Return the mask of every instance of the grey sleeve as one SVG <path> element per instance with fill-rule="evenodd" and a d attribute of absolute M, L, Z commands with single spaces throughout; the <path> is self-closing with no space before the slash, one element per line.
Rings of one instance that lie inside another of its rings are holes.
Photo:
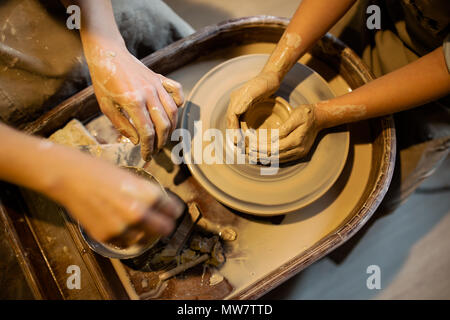
<path fill-rule="evenodd" d="M 448 34 L 444 41 L 443 46 L 444 55 L 448 71 L 450 74 L 450 34 Z"/>

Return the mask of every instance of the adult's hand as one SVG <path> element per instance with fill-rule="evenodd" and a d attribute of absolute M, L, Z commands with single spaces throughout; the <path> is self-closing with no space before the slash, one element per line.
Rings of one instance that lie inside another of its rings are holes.
<path fill-rule="evenodd" d="M 159 187 L 152 183 L 104 161 L 91 156 L 74 149 L 56 144 L 44 139 L 31 136 L 8 127 L 0 123 L 0 136 L 3 142 L 0 151 L 0 179 L 26 187 L 42 193 L 64 206 L 74 218 L 79 220 L 88 233 L 98 241 L 103 241 L 123 235 L 124 231 L 139 229 L 149 234 L 160 235 L 167 235 L 173 230 L 175 220 L 181 213 L 184 207 L 177 199 L 164 197 Z"/>
<path fill-rule="evenodd" d="M 161 148 L 167 140 L 171 132 L 175 129 L 177 121 L 177 108 L 183 104 L 183 92 L 180 84 L 150 70 L 146 67 L 128 51 L 115 21 L 111 0 L 62 0 L 65 5 L 78 5 L 81 9 L 82 16 L 80 34 L 85 56 L 87 61 L 97 99 L 101 109 L 120 132 L 136 144 L 140 142 L 143 160 L 149 161 L 152 154 Z"/>
<path fill-rule="evenodd" d="M 175 221 L 183 211 L 183 205 L 175 198 L 165 196 L 157 185 L 98 159 L 86 159 L 78 169 L 78 175 L 63 174 L 60 185 L 50 190 L 49 194 L 64 206 L 72 216 L 79 220 L 82 225 L 93 238 L 99 241 L 114 239 L 124 240 L 130 237 L 130 233 L 144 233 L 148 235 L 164 236 L 169 234 L 173 230 Z"/>
<path fill-rule="evenodd" d="M 103 44 L 99 41 L 96 46 L 90 46 L 85 52 L 92 77 L 94 90 L 102 112 L 108 117 L 121 134 L 127 137 L 136 145 L 140 142 L 142 158 L 146 161 L 150 160 L 152 154 L 162 148 L 167 141 L 171 133 L 176 127 L 177 121 L 178 107 L 182 105 L 184 99 L 182 89 L 180 84 L 150 70 L 132 55 L 128 51 L 124 45 L 115 45 Z"/>

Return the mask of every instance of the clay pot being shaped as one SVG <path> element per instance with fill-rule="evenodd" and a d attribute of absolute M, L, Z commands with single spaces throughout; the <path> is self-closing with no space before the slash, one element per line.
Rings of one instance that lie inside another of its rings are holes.
<path fill-rule="evenodd" d="M 251 106 L 247 112 L 243 115 L 240 123 L 241 129 L 245 132 L 250 129 L 254 129 L 258 140 L 258 147 L 260 142 L 259 139 L 261 136 L 259 130 L 263 129 L 267 129 L 267 141 L 270 141 L 271 133 L 271 129 L 279 129 L 282 124 L 288 119 L 292 111 L 292 108 L 288 102 L 280 96 L 275 98 L 268 98 Z"/>

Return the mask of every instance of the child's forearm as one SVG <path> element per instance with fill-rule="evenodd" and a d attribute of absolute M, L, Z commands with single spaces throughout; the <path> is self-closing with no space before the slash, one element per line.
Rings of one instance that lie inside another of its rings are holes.
<path fill-rule="evenodd" d="M 327 101 L 321 102 L 316 105 L 316 116 L 319 126 L 324 128 L 395 113 L 436 100 L 450 93 L 450 76 L 445 61 L 442 46 L 434 51 L 414 62 L 393 72 L 385 75 L 347 94 Z"/>
<path fill-rule="evenodd" d="M 290 23 L 281 38 L 263 70 L 267 72 L 275 72 L 281 80 L 300 57 L 304 54 L 333 26 L 349 9 L 355 2 L 355 0 L 341 0 L 337 1 L 319 0 L 303 0 L 292 18 Z"/>

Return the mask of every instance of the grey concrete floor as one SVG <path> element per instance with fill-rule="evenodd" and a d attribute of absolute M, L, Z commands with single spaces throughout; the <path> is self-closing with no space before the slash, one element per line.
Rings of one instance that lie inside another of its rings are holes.
<path fill-rule="evenodd" d="M 407 202 L 391 214 L 376 220 L 346 258 L 338 263 L 328 257 L 317 262 L 264 297 L 268 299 L 450 299 L 450 192 L 449 188 L 450 178 L 450 158 L 448 158 L 438 170 L 422 184 L 418 191 L 409 198 Z M 231 18 L 262 14 L 289 17 L 293 14 L 300 1 L 284 0 L 166 0 L 165 2 L 196 29 Z M 378 265 L 381 271 L 381 289 L 368 290 L 365 282 L 369 276 L 366 272 L 369 265 Z"/>

